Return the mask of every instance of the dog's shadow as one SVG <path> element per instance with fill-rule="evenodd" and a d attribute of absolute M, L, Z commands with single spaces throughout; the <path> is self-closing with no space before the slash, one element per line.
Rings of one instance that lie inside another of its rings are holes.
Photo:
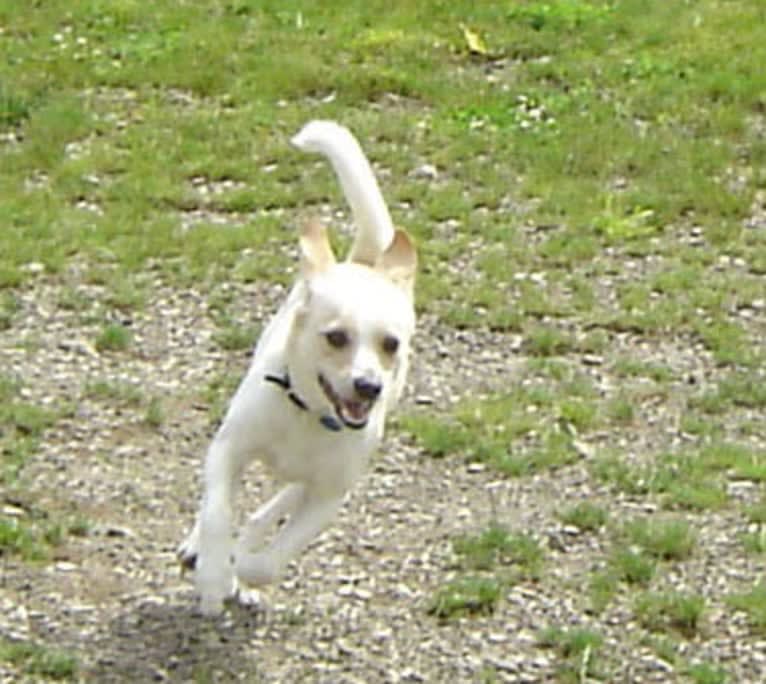
<path fill-rule="evenodd" d="M 145 599 L 126 602 L 122 610 L 89 645 L 82 645 L 89 653 L 86 680 L 97 682 L 158 681 L 180 682 L 195 681 L 234 681 L 245 672 L 256 682 L 260 679 L 256 647 L 240 648 L 251 642 L 255 631 L 269 620 L 268 614 L 258 607 L 235 604 L 229 606 L 223 615 L 213 618 L 203 616 L 196 610 L 194 601 L 175 596 L 171 601 Z"/>

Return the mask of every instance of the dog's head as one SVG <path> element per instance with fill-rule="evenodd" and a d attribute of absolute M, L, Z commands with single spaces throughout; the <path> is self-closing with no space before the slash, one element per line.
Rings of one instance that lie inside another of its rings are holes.
<path fill-rule="evenodd" d="M 301 237 L 303 289 L 295 314 L 288 349 L 288 367 L 291 380 L 296 390 L 311 407 L 321 407 L 335 416 L 347 427 L 358 429 L 365 427 L 378 407 L 390 406 L 401 392 L 405 378 L 411 338 L 416 327 L 412 295 L 417 261 L 415 248 L 405 232 L 397 231 L 390 246 L 372 266 L 349 262 L 337 263 L 322 225 L 314 222 L 307 225 Z"/>

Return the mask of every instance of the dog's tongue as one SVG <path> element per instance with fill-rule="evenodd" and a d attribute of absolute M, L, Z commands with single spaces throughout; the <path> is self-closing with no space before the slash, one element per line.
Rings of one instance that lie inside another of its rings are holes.
<path fill-rule="evenodd" d="M 349 418 L 355 421 L 362 421 L 367 417 L 368 409 L 368 402 L 362 401 L 347 401 L 343 403 L 344 410 Z"/>

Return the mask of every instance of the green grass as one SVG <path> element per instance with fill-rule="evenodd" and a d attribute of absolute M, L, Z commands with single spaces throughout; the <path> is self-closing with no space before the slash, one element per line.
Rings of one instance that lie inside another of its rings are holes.
<path fill-rule="evenodd" d="M 494 578 L 478 577 L 467 577 L 448 582 L 438 590 L 431 600 L 428 607 L 428 613 L 442 620 L 446 620 L 466 616 L 472 616 L 490 614 L 494 611 L 502 595 L 503 584 Z"/>
<path fill-rule="evenodd" d="M 35 451 L 44 430 L 52 426 L 58 417 L 55 410 L 22 400 L 22 385 L 15 377 L 0 374 L 0 457 L 0 483 L 10 484 L 16 481 L 19 473 L 27 460 Z"/>
<path fill-rule="evenodd" d="M 459 617 L 484 615 L 493 613 L 506 590 L 515 583 L 522 581 L 532 581 L 539 577 L 544 563 L 544 551 L 539 542 L 527 534 L 513 533 L 494 521 L 484 530 L 474 534 L 460 536 L 452 540 L 453 550 L 458 560 L 457 566 L 461 573 L 437 589 L 428 604 L 428 613 L 444 621 Z"/>
<path fill-rule="evenodd" d="M 591 385 L 570 370 L 551 366 L 530 365 L 528 376 L 534 383 L 519 382 L 504 392 L 491 393 L 481 399 L 467 399 L 454 406 L 449 414 L 440 416 L 413 414 L 400 418 L 401 426 L 414 436 L 423 451 L 438 458 L 457 453 L 467 460 L 485 463 L 505 475 L 519 477 L 542 471 L 552 471 L 577 462 L 581 458 L 573 439 L 578 432 L 592 430 L 599 425 L 598 406 L 593 403 Z M 537 381 L 537 374 L 545 374 L 557 381 L 545 384 Z"/>
<path fill-rule="evenodd" d="M 688 667 L 685 673 L 693 684 L 724 684 L 727 680 L 726 671 L 722 668 L 711 665 L 707 663 L 698 663 Z"/>
<path fill-rule="evenodd" d="M 23 641 L 13 641 L 2 638 L 0 642 L 0 662 L 15 665 L 32 681 L 38 681 L 42 678 L 59 681 L 77 681 L 78 667 L 77 657 L 60 649 L 52 649 L 46 645 Z"/>
<path fill-rule="evenodd" d="M 637 597 L 634 602 L 634 614 L 641 625 L 652 632 L 677 631 L 687 638 L 692 638 L 699 632 L 706 604 L 703 597 L 695 594 L 645 592 Z"/>
<path fill-rule="evenodd" d="M 544 629 L 538 636 L 538 642 L 543 646 L 554 650 L 560 662 L 556 672 L 557 681 L 563 683 L 571 682 L 573 684 L 583 681 L 587 678 L 603 679 L 606 675 L 603 669 L 600 657 L 604 639 L 598 632 L 584 628 L 578 628 L 564 629 L 556 627 Z"/>
<path fill-rule="evenodd" d="M 665 508 L 698 511 L 722 509 L 730 503 L 727 491 L 727 482 L 732 479 L 759 482 L 764 480 L 766 464 L 760 451 L 743 444 L 715 439 L 700 449 L 691 449 L 674 453 L 658 453 L 649 463 L 631 466 L 615 455 L 604 455 L 594 461 L 591 466 L 594 476 L 617 490 L 632 495 L 650 495 L 657 498 Z"/>
<path fill-rule="evenodd" d="M 766 583 L 762 582 L 755 584 L 751 590 L 739 593 L 730 594 L 726 599 L 727 603 L 734 609 L 745 613 L 753 630 L 760 634 L 766 634 Z"/>
<path fill-rule="evenodd" d="M 684 520 L 656 518 L 638 518 L 615 525 L 607 525 L 611 544 L 602 567 L 590 574 L 586 593 L 589 609 L 596 614 L 601 614 L 616 598 L 621 592 L 644 592 L 635 596 L 651 597 L 648 591 L 660 571 L 669 565 L 684 562 L 692 556 L 697 542 L 695 533 Z M 647 616 L 651 614 L 651 605 L 647 605 L 644 612 Z M 647 629 L 650 621 L 648 616 L 645 622 Z"/>
<path fill-rule="evenodd" d="M 491 524 L 487 529 L 476 535 L 459 537 L 453 541 L 454 552 L 460 557 L 462 565 L 471 570 L 491 570 L 498 566 L 513 566 L 518 569 L 520 575 L 527 577 L 534 577 L 538 572 L 543 560 L 543 552 L 538 543 L 531 537 L 521 534 L 514 534 L 498 524 Z"/>
<path fill-rule="evenodd" d="M 130 330 L 121 324 L 110 323 L 104 326 L 102 330 L 95 340 L 95 346 L 98 351 L 103 352 L 111 352 L 124 351 L 130 347 L 132 336 Z"/>
<path fill-rule="evenodd" d="M 143 393 L 141 388 L 133 384 L 101 379 L 90 380 L 85 386 L 84 391 L 84 396 L 90 399 L 107 402 L 111 404 L 116 404 L 122 406 L 139 406 L 143 400 Z"/>
<path fill-rule="evenodd" d="M 615 549 L 611 554 L 608 560 L 611 575 L 616 579 L 632 585 L 647 586 L 654 576 L 656 568 L 656 560 L 643 550 L 629 547 L 622 546 Z"/>
<path fill-rule="evenodd" d="M 682 520 L 672 519 L 667 520 L 637 519 L 623 525 L 619 531 L 619 535 L 629 543 L 639 547 L 652 557 L 663 561 L 687 559 L 693 552 L 696 544 L 696 535 L 688 523 Z"/>
<path fill-rule="evenodd" d="M 166 419 L 166 415 L 161 401 L 158 397 L 153 397 L 147 403 L 144 415 L 144 420 L 147 425 L 155 429 L 160 428 L 164 423 Z"/>
<path fill-rule="evenodd" d="M 608 513 L 604 508 L 586 501 L 577 504 L 559 512 L 559 518 L 566 524 L 574 526 L 585 532 L 596 532 L 604 526 L 608 519 Z"/>
<path fill-rule="evenodd" d="M 55 313 L 87 326 L 96 349 L 110 362 L 134 353 L 133 327 L 160 286 L 205 297 L 218 329 L 213 342 L 235 362 L 257 337 L 259 323 L 229 313 L 240 284 L 292 282 L 296 230 L 306 216 L 346 207 L 329 167 L 290 148 L 288 138 L 310 117 L 336 118 L 355 130 L 379 174 L 395 220 L 414 235 L 421 249 L 417 309 L 444 328 L 480 333 L 468 352 L 481 364 L 485 331 L 508 334 L 496 340 L 508 368 L 476 386 L 470 376 L 453 378 L 459 400 L 405 411 L 398 422 L 424 453 L 452 467 L 481 462 L 492 478 L 519 478 L 518 487 L 578 477 L 597 498 L 574 506 L 552 497 L 554 516 L 581 531 L 578 542 L 607 543 L 591 553 L 580 599 L 584 611 L 645 598 L 643 631 L 652 631 L 654 598 L 667 571 L 693 560 L 708 515 L 739 514 L 750 524 L 738 552 L 763 554 L 764 504 L 735 497 L 736 483 L 764 487 L 763 277 L 766 273 L 766 240 L 756 211 L 766 184 L 763 126 L 766 51 L 763 7 L 753 0 L 664 3 L 557 0 L 499 3 L 320 2 L 162 2 L 150 12 L 133 0 L 112 3 L 75 0 L 67 3 L 1 3 L 0 138 L 3 243 L 0 252 L 0 334 L 9 341 L 10 359 L 39 353 L 41 341 L 23 329 L 39 288 L 53 289 Z M 445 581 L 432 609 L 442 620 L 457 614 L 481 621 L 501 604 L 504 589 L 515 580 L 547 582 L 541 543 L 498 526 L 452 540 L 460 576 Z M 0 485 L 24 491 L 24 466 L 37 456 L 41 438 L 68 409 L 28 399 L 34 378 L 15 377 L 12 364 L 0 377 Z M 142 388 L 91 378 L 71 390 L 89 401 L 136 413 L 148 428 L 162 430 L 177 397 L 153 397 Z M 30 559 L 48 553 L 58 534 L 39 518 L 3 522 L 1 552 Z M 217 423 L 241 375 L 229 368 L 212 372 L 206 387 L 187 388 Z M 553 648 L 562 661 L 561 680 L 601 676 L 561 634 Z M 678 671 L 695 682 L 722 682 L 720 669 L 678 661 Z M 761 630 L 756 589 L 747 599 L 730 599 Z M 626 523 L 623 503 L 659 513 Z M 661 623 L 680 642 L 697 637 L 694 629 Z M 411 173 L 425 162 L 439 170 L 435 181 Z M 487 49 L 470 48 L 463 26 L 478 35 Z"/>
<path fill-rule="evenodd" d="M 86 536 L 90 529 L 90 522 L 83 518 L 66 515 L 61 519 L 40 510 L 34 509 L 21 516 L 13 517 L 8 516 L 0 520 L 0 556 L 14 556 L 28 562 L 37 563 L 49 561 L 56 549 L 64 544 L 70 536 L 78 537 Z"/>

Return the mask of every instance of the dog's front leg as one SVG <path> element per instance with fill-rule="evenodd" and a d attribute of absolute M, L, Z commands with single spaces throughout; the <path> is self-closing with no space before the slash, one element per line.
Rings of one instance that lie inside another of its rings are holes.
<path fill-rule="evenodd" d="M 268 529 L 281 518 L 293 512 L 304 497 L 305 485 L 293 482 L 282 489 L 266 503 L 259 508 L 248 520 L 239 540 L 236 557 L 244 555 L 262 545 Z"/>
<path fill-rule="evenodd" d="M 224 600 L 234 592 L 236 587 L 232 563 L 233 532 L 232 527 L 234 488 L 239 469 L 232 444 L 220 432 L 211 445 L 205 461 L 204 474 L 204 496 L 197 526 L 198 538 L 198 553 L 196 561 L 195 584 L 201 599 L 201 609 L 204 614 L 217 614 L 222 610 Z"/>
<path fill-rule="evenodd" d="M 268 547 L 261 552 L 249 553 L 245 550 L 235 558 L 235 569 L 237 578 L 245 584 L 260 585 L 272 583 L 278 579 L 288 562 L 297 556 L 335 517 L 343 501 L 343 496 L 325 496 L 319 495 L 304 488 L 302 497 L 296 510 Z"/>

